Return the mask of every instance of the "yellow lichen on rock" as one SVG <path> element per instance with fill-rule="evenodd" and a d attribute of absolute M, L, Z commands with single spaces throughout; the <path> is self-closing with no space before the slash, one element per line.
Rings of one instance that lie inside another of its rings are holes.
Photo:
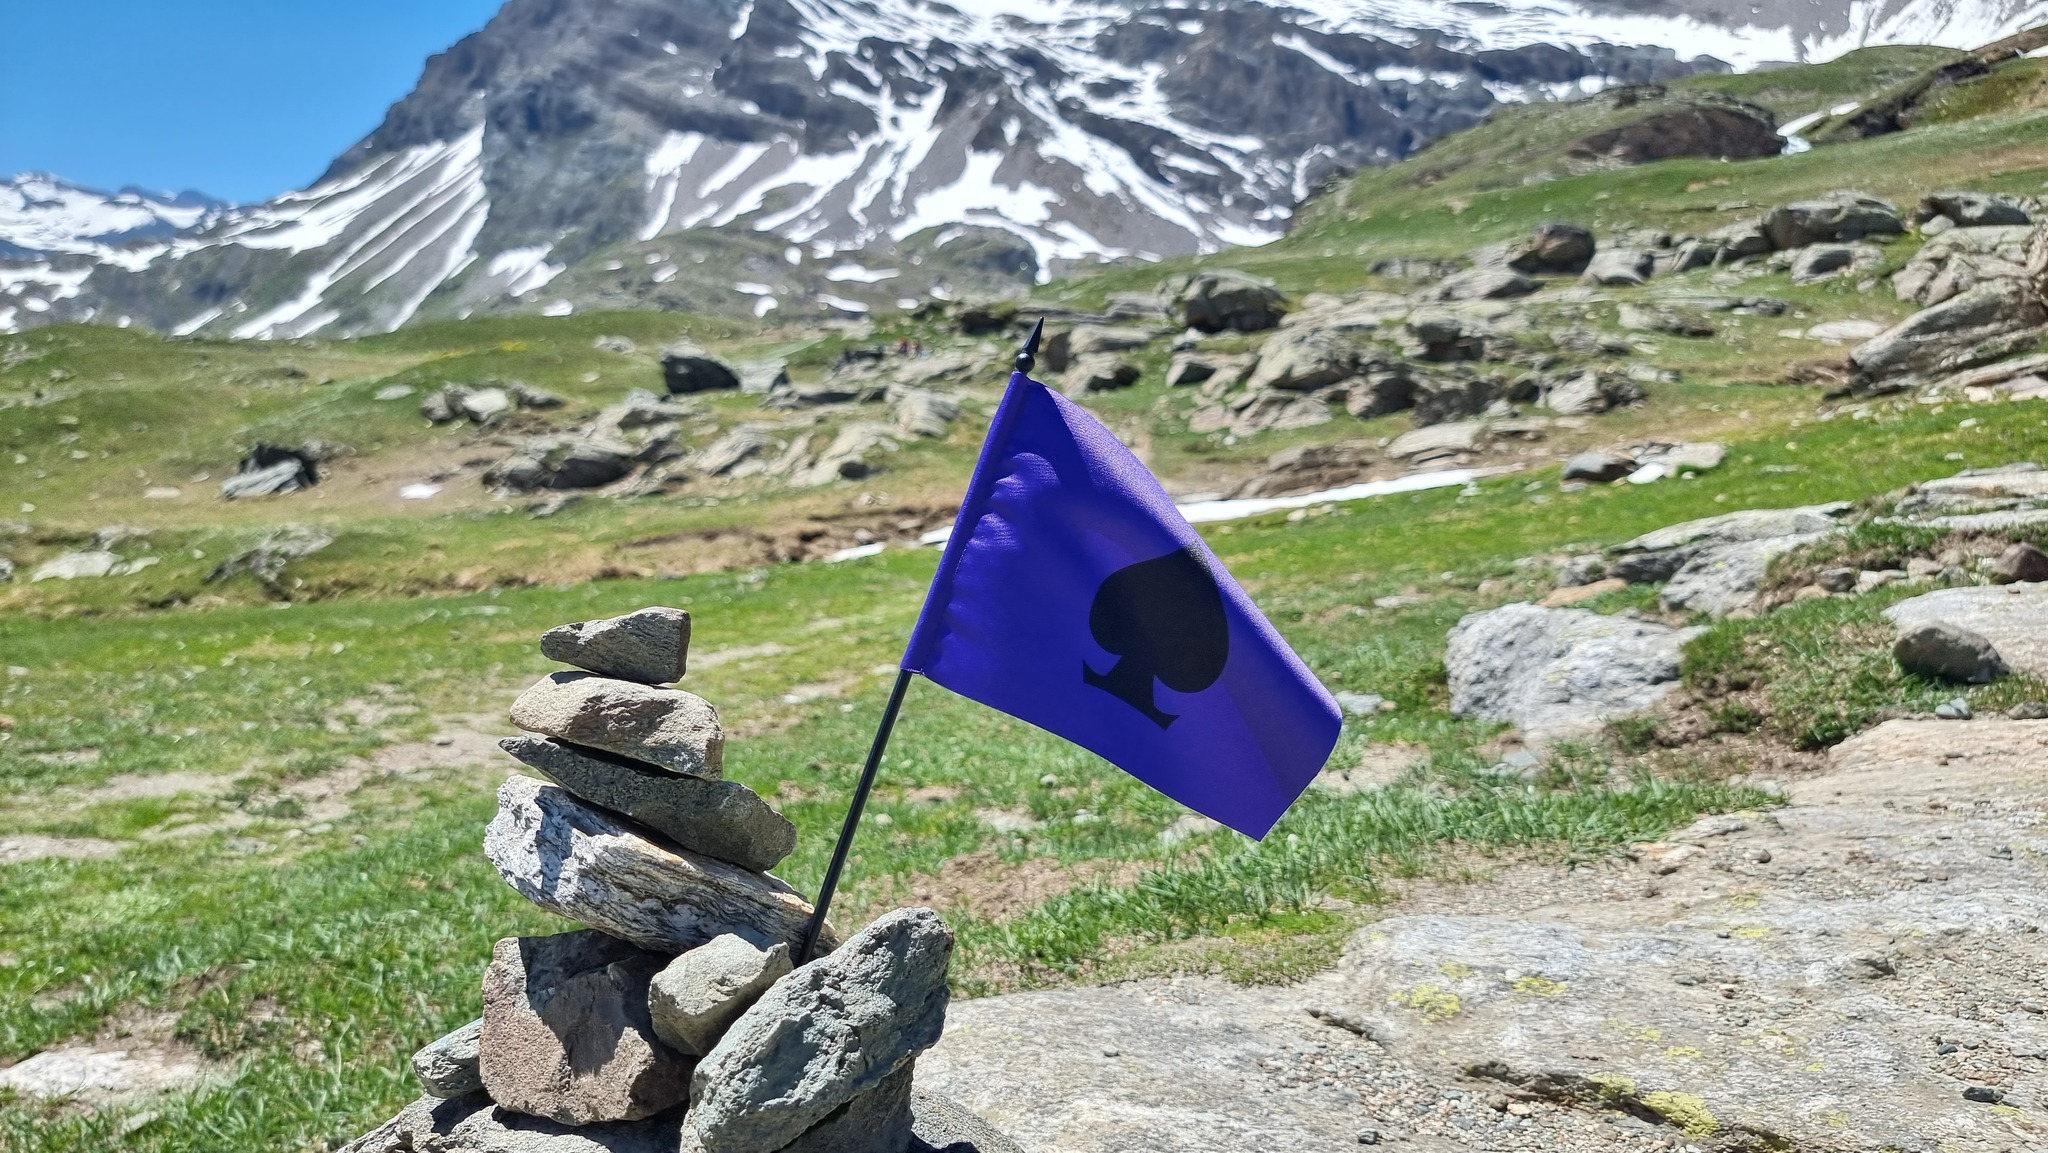
<path fill-rule="evenodd" d="M 1540 976 L 1528 975 L 1520 978 L 1514 982 L 1514 987 L 1518 992 L 1547 997 L 1559 996 L 1568 989 L 1568 982 L 1554 981 Z"/>
<path fill-rule="evenodd" d="M 1434 984 L 1419 984 L 1405 993 L 1398 992 L 1389 998 L 1390 1003 L 1404 1006 L 1417 1011 L 1426 1018 L 1435 1021 L 1445 1021 L 1462 1013 L 1462 1000 L 1457 994 Z"/>
<path fill-rule="evenodd" d="M 1608 1073 L 1594 1073 L 1585 1079 L 1597 1088 L 1602 1100 L 1610 1104 L 1620 1104 L 1634 1099 L 1637 1092 L 1637 1086 L 1634 1079 L 1622 1074 Z"/>
<path fill-rule="evenodd" d="M 1718 1127 L 1718 1123 L 1702 1098 L 1695 1095 L 1668 1091 L 1657 1091 L 1641 1096 L 1641 1103 L 1680 1129 L 1681 1133 L 1689 1140 L 1699 1140 L 1711 1135 Z"/>
<path fill-rule="evenodd" d="M 1446 961 L 1439 965 L 1439 971 L 1443 976 L 1452 981 L 1463 981 L 1472 977 L 1473 973 L 1471 968 L 1459 962 L 1453 961 Z"/>

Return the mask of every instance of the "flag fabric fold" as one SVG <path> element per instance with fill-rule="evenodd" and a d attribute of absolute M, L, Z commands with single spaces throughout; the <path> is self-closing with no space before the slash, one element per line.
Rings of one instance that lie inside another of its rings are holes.
<path fill-rule="evenodd" d="M 1089 413 L 1023 373 L 1012 374 L 902 664 L 905 669 L 1087 748 L 1168 796 L 1251 837 L 1263 837 L 1320 771 L 1338 738 L 1342 713 L 1333 699 L 1224 569 L 1143 464 Z"/>

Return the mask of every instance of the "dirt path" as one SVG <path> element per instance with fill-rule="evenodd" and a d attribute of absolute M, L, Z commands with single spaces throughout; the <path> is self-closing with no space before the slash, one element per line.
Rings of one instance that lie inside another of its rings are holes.
<path fill-rule="evenodd" d="M 1363 1136 L 1413 1149 L 2011 1151 L 2048 1148 L 2048 901 L 2040 865 L 2048 855 L 2048 722 L 1891 722 L 1837 748 L 1828 771 L 1798 785 L 1785 809 L 1704 821 L 1628 863 L 1574 871 L 1510 867 L 1494 882 L 1422 893 L 1353 938 L 1338 969 L 1294 988 L 1243 990 L 1209 979 L 1005 996 L 956 1005 L 945 1041 L 921 1063 L 921 1078 L 979 1110 L 1038 1153 L 1357 1148 Z"/>

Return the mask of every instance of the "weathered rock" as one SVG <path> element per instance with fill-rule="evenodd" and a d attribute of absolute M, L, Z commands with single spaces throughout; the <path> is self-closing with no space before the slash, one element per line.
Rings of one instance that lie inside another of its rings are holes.
<path fill-rule="evenodd" d="M 1692 557 L 1670 578 L 1660 597 L 1665 610 L 1703 612 L 1718 617 L 1751 606 L 1773 560 L 1795 549 L 1822 539 L 1825 533 L 1756 539 L 1705 550 Z"/>
<path fill-rule="evenodd" d="M 1677 274 L 1711 266 L 1719 261 L 1725 248 L 1721 241 L 1710 238 L 1696 238 L 1680 243 L 1669 258 L 1668 267 L 1659 266 L 1662 273 Z"/>
<path fill-rule="evenodd" d="M 649 1010 L 657 1036 L 681 1053 L 700 1056 L 710 1052 L 734 1021 L 791 968 L 789 946 L 779 943 L 765 950 L 738 936 L 724 935 L 681 955 L 653 978 L 649 993 Z"/>
<path fill-rule="evenodd" d="M 789 855 L 795 844 L 795 827 L 758 795 L 738 782 L 675 773 L 591 749 L 578 748 L 536 736 L 503 737 L 499 745 L 515 758 L 591 804 L 629 818 L 691 850 L 758 872 L 767 872 Z"/>
<path fill-rule="evenodd" d="M 585 930 L 552 936 L 501 939 L 483 981 L 484 1014 L 480 1038 L 480 1074 L 485 1087 L 499 1107 L 573 1126 L 642 1119 L 676 1106 L 688 1098 L 692 1061 L 664 1045 L 656 1036 L 647 1009 L 648 984 L 665 959 L 600 932 Z"/>
<path fill-rule="evenodd" d="M 1903 630 L 1894 643 L 1893 655 L 1907 673 L 1972 684 L 1988 683 L 2010 671 L 1990 641 L 1979 634 L 1939 621 L 1928 621 Z"/>
<path fill-rule="evenodd" d="M 1831 504 L 1780 509 L 1745 510 L 1677 524 L 1649 532 L 1610 550 L 1615 559 L 1606 573 L 1636 583 L 1653 583 L 1668 580 L 1695 557 L 1720 548 L 1744 542 L 1834 531 L 1840 529 L 1839 518 L 1850 510 L 1850 504 L 1839 502 Z"/>
<path fill-rule="evenodd" d="M 678 690 L 661 688 L 582 673 L 554 673 L 533 685 L 514 702 L 509 716 L 521 729 L 656 765 L 676 772 L 716 778 L 722 775 L 723 737 L 716 710 L 700 697 Z"/>
<path fill-rule="evenodd" d="M 1581 278 L 1586 284 L 1615 286 L 1631 286 L 1645 284 L 1654 270 L 1654 260 L 1651 252 L 1630 248 L 1604 248 L 1594 254 Z"/>
<path fill-rule="evenodd" d="M 1289 327 L 1269 338 L 1259 351 L 1257 362 L 1247 383 L 1252 390 L 1278 389 L 1298 391 L 1314 390 L 1348 378 L 1359 370 L 1362 357 L 1357 346 L 1334 330 L 1310 327 Z"/>
<path fill-rule="evenodd" d="M 1602 452 L 1587 452 L 1575 455 L 1567 460 L 1562 470 L 1561 479 L 1568 481 L 1586 481 L 1596 483 L 1607 483 L 1624 478 L 1637 469 L 1637 462 L 1633 458 Z"/>
<path fill-rule="evenodd" d="M 1645 399 L 1645 392 L 1638 383 L 1621 374 L 1590 369 L 1572 377 L 1551 384 L 1543 391 L 1540 405 L 1560 415 L 1595 415 L 1615 408 L 1639 403 Z"/>
<path fill-rule="evenodd" d="M 871 422 L 858 422 L 843 427 L 816 461 L 792 475 L 792 483 L 799 486 L 815 487 L 846 479 L 861 479 L 881 471 L 876 457 L 897 451 L 899 447 L 894 426 Z"/>
<path fill-rule="evenodd" d="M 1140 371 L 1136 365 L 1116 354 L 1100 353 L 1076 357 L 1069 365 L 1063 376 L 1064 391 L 1072 396 L 1124 388 L 1136 383 L 1140 376 Z"/>
<path fill-rule="evenodd" d="M 1419 298 L 1440 301 L 1460 301 L 1509 298 L 1527 295 L 1541 288 L 1541 283 L 1533 277 L 1509 268 L 1476 268 L 1449 277 L 1419 294 Z"/>
<path fill-rule="evenodd" d="M 1230 330 L 1249 332 L 1275 327 L 1285 313 L 1286 297 L 1269 282 L 1235 270 L 1218 269 L 1198 273 L 1174 301 L 1174 314 L 1181 325 L 1207 332 Z"/>
<path fill-rule="evenodd" d="M 1099 354 L 1129 352 L 1142 348 L 1160 336 L 1159 329 L 1113 325 L 1080 325 L 1069 331 L 1069 354 L 1075 358 L 1087 357 Z"/>
<path fill-rule="evenodd" d="M 745 465 L 757 462 L 759 455 L 777 444 L 769 428 L 742 425 L 727 432 L 694 457 L 692 465 L 708 476 L 735 475 Z"/>
<path fill-rule="evenodd" d="M 1748 257 L 1764 255 L 1773 251 L 1773 242 L 1764 230 L 1761 220 L 1746 220 L 1724 226 L 1711 232 L 1707 239 L 1719 247 L 1717 259 L 1720 263 L 1728 263 Z"/>
<path fill-rule="evenodd" d="M 664 383 L 669 393 L 679 395 L 709 391 L 736 390 L 741 387 L 740 377 L 733 369 L 691 342 L 683 341 L 664 350 L 661 365 Z"/>
<path fill-rule="evenodd" d="M 2027 209 L 2011 196 L 1965 191 L 1936 192 L 1921 199 L 1913 213 L 1913 220 L 1922 225 L 1935 219 L 1946 219 L 1961 227 L 2004 226 L 2028 225 L 2031 221 Z"/>
<path fill-rule="evenodd" d="M 637 351 L 637 344 L 629 338 L 621 335 L 600 335 L 592 341 L 595 348 L 621 355 L 631 355 Z"/>
<path fill-rule="evenodd" d="M 2048 555 L 2032 543 L 2020 542 L 2009 546 L 1994 562 L 1989 574 L 1995 584 L 2048 581 Z"/>
<path fill-rule="evenodd" d="M 479 1065 L 483 1021 L 479 1019 L 451 1032 L 417 1051 L 412 1058 L 413 1071 L 428 1095 L 437 1098 L 457 1098 L 481 1090 L 483 1086 Z"/>
<path fill-rule="evenodd" d="M 1470 316 L 1445 308 L 1415 309 L 1404 321 L 1399 333 L 1399 339 L 1404 353 L 1416 359 L 1438 362 L 1450 362 L 1482 359 L 1486 352 L 1486 337 L 1491 334 L 1487 325 Z"/>
<path fill-rule="evenodd" d="M 1258 390 L 1244 393 L 1231 402 L 1227 428 L 1234 436 L 1247 437 L 1264 431 L 1311 427 L 1330 422 L 1333 418 L 1329 404 L 1319 396 L 1276 390 Z"/>
<path fill-rule="evenodd" d="M 1272 454 L 1261 471 L 1230 490 L 1228 495 L 1233 498 L 1282 496 L 1329 489 L 1358 481 L 1375 460 L 1378 451 L 1368 442 L 1348 441 L 1321 445 L 1296 445 Z"/>
<path fill-rule="evenodd" d="M 1168 387 L 1180 387 L 1206 383 L 1213 387 L 1226 388 L 1241 382 L 1248 376 L 1255 358 L 1243 355 L 1224 355 L 1192 351 L 1177 354 L 1170 363 L 1165 379 Z"/>
<path fill-rule="evenodd" d="M 1897 208 L 1886 201 L 1852 192 L 1835 192 L 1816 200 L 1797 202 L 1772 209 L 1762 220 L 1762 230 L 1770 238 L 1773 248 L 1783 250 L 1824 242 L 1854 241 L 1873 236 L 1898 235 L 1906 230 Z"/>
<path fill-rule="evenodd" d="M 1484 420 L 1444 423 L 1413 430 L 1396 437 L 1385 449 L 1388 456 L 1398 459 L 1414 459 L 1440 454 L 1470 452 L 1484 442 L 1489 428 Z"/>
<path fill-rule="evenodd" d="M 744 393 L 752 395 L 766 395 L 791 386 L 791 380 L 787 371 L 787 362 L 779 359 L 740 362 L 735 368 L 740 390 Z"/>
<path fill-rule="evenodd" d="M 1778 155 L 1785 143 L 1777 134 L 1769 112 L 1736 100 L 1704 101 L 1696 98 L 1684 106 L 1653 110 L 1618 125 L 1594 132 L 1567 143 L 1565 153 L 1575 159 L 1613 164 L 1637 164 L 1676 157 L 1699 156 L 1727 159 L 1750 159 Z M 1613 92 L 1612 99 L 1624 100 L 1644 90 L 1626 86 Z M 1653 88 L 1652 99 L 1662 98 L 1665 91 Z"/>
<path fill-rule="evenodd" d="M 1370 369 L 1345 384 L 1345 409 L 1357 419 L 1369 419 L 1414 407 L 1418 388 L 1415 378 L 1402 367 L 1398 366 Z"/>
<path fill-rule="evenodd" d="M 841 1106 L 794 1141 L 774 1153 L 915 1153 L 923 1144 L 914 1142 L 912 1105 L 914 1062 L 908 1063 L 871 1090 Z M 696 1130 L 695 1113 L 686 1117 L 678 1153 L 708 1153 Z"/>
<path fill-rule="evenodd" d="M 461 414 L 478 425 L 484 425 L 498 419 L 514 409 L 513 397 L 504 388 L 489 386 L 464 390 L 456 404 Z"/>
<path fill-rule="evenodd" d="M 892 386 L 886 397 L 892 406 L 897 427 L 910 434 L 930 438 L 943 438 L 949 433 L 952 422 L 958 419 L 962 408 L 958 397 L 926 389 L 906 386 Z"/>
<path fill-rule="evenodd" d="M 1499 396 L 1499 387 L 1492 379 L 1475 376 L 1419 376 L 1405 379 L 1407 383 L 1407 407 L 1411 409 L 1414 425 L 1422 427 L 1479 416 L 1489 408 Z M 1395 390 L 1394 395 L 1399 396 L 1399 383 L 1391 382 Z"/>
<path fill-rule="evenodd" d="M 1505 265 L 1516 271 L 1531 274 L 1575 274 L 1583 271 L 1594 255 L 1596 247 L 1592 233 L 1583 227 L 1566 223 L 1546 223 L 1536 227 L 1526 240 L 1510 245 L 1505 254 Z"/>
<path fill-rule="evenodd" d="M 2024 282 L 2000 281 L 1983 284 L 1922 311 L 1852 351 L 1850 359 L 1856 391 L 1868 394 L 1908 387 L 1918 376 L 1952 372 L 1995 361 L 2032 343 L 2037 330 L 2048 314 L 2038 293 Z"/>
<path fill-rule="evenodd" d="M 1949 229 L 1929 239 L 1891 279 L 1896 297 L 1924 306 L 1933 306 L 1978 286 L 1999 282 L 2026 282 L 2029 244 L 2037 232 L 2033 227 L 1990 226 Z"/>
<path fill-rule="evenodd" d="M 627 476 L 635 467 L 636 448 L 623 442 L 592 436 L 543 436 L 532 440 L 485 472 L 482 480 L 489 486 L 517 491 L 573 489 L 600 487 Z"/>
<path fill-rule="evenodd" d="M 1815 244 L 1796 251 L 1789 270 L 1793 284 L 1812 283 L 1850 269 L 1857 259 L 1859 246 L 1836 244 Z"/>
<path fill-rule="evenodd" d="M 303 450 L 258 443 L 239 462 L 236 474 L 223 481 L 221 491 L 224 499 L 238 499 L 256 496 L 288 494 L 318 484 L 319 476 L 316 461 Z"/>
<path fill-rule="evenodd" d="M 1595 731 L 1608 719 L 1645 709 L 1671 690 L 1679 677 L 1681 646 L 1697 632 L 1573 609 L 1546 609 L 1528 604 L 1514 604 L 1464 617 L 1449 635 L 1445 659 L 1453 715 L 1513 723 L 1531 743 Z"/>
<path fill-rule="evenodd" d="M 813 907 L 783 882 L 669 843 L 575 798 L 564 789 L 515 775 L 498 790 L 498 813 L 486 830 L 484 852 L 510 887 L 542 908 L 585 923 L 644 948 L 673 955 L 730 932 L 764 946 L 777 942 L 799 944 Z M 828 925 L 821 937 L 828 949 L 838 940 Z"/>
<path fill-rule="evenodd" d="M 941 1037 L 949 997 L 945 980 L 954 936 L 935 911 L 913 908 L 887 914 L 848 940 L 844 947 L 783 977 L 737 1020 L 700 1064 L 692 1082 L 691 1112 L 707 1153 L 750 1153 L 781 1148 L 844 1104 L 875 1088 Z"/>
<path fill-rule="evenodd" d="M 1885 610 L 1885 615 L 1904 631 L 1929 623 L 1943 623 L 1984 637 L 2013 671 L 2048 677 L 2048 629 L 2041 623 L 2048 620 L 2048 583 L 1944 588 L 1902 601 Z"/>
<path fill-rule="evenodd" d="M 572 665 L 602 676 L 657 685 L 679 680 L 684 676 L 691 625 L 689 612 L 676 608 L 653 606 L 620 616 L 554 627 L 544 633 L 539 644 L 544 657 Z"/>
<path fill-rule="evenodd" d="M 218 563 L 207 575 L 207 584 L 222 581 L 240 573 L 248 573 L 267 589 L 281 593 L 286 566 L 292 561 L 316 554 L 332 544 L 335 537 L 326 531 L 305 526 L 286 524 L 272 530 L 253 546 L 231 554 Z"/>
<path fill-rule="evenodd" d="M 374 1131 L 343 1147 L 340 1153 L 694 1153 L 699 1150 L 686 1119 L 670 1113 L 638 1121 L 573 1127 L 496 1108 L 486 1095 L 479 1093 L 455 1100 L 421 1097 Z M 891 1153 L 1024 1153 L 1016 1143 L 949 1098 L 914 1089 L 910 1095 L 911 1131 L 906 1145 L 899 1141 Z M 847 1147 L 796 1147 L 800 1153 L 872 1153 L 858 1144 Z M 858 1141 L 858 1134 L 831 1134 Z"/>
<path fill-rule="evenodd" d="M 1691 310 L 1664 306 L 1650 306 L 1623 304 L 1619 310 L 1619 323 L 1625 329 L 1660 332 L 1680 336 L 1698 338 L 1711 337 L 1716 331 L 1714 325 L 1699 313 Z"/>

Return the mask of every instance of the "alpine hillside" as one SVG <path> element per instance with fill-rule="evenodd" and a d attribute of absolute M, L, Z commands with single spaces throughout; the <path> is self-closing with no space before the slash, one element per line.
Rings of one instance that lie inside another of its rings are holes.
<path fill-rule="evenodd" d="M 506 311 L 655 308 L 784 317 L 857 314 L 915 297 L 1022 285 L 1086 263 L 1258 245 L 1282 235 L 1297 204 L 1330 175 L 1400 158 L 1504 105 L 1901 42 L 1975 46 L 2042 18 L 2043 5 L 2025 0 L 1830 0 L 1750 6 L 1710 0 L 1427 6 L 1403 0 L 1185 5 L 1072 0 L 684 0 L 511 0 L 485 28 L 428 61 L 418 86 L 308 189 L 228 212 L 200 202 L 100 197 L 36 176 L 0 188 L 0 332 L 67 319 L 140 324 L 174 333 L 269 338 L 389 331 L 413 319 Z"/>

